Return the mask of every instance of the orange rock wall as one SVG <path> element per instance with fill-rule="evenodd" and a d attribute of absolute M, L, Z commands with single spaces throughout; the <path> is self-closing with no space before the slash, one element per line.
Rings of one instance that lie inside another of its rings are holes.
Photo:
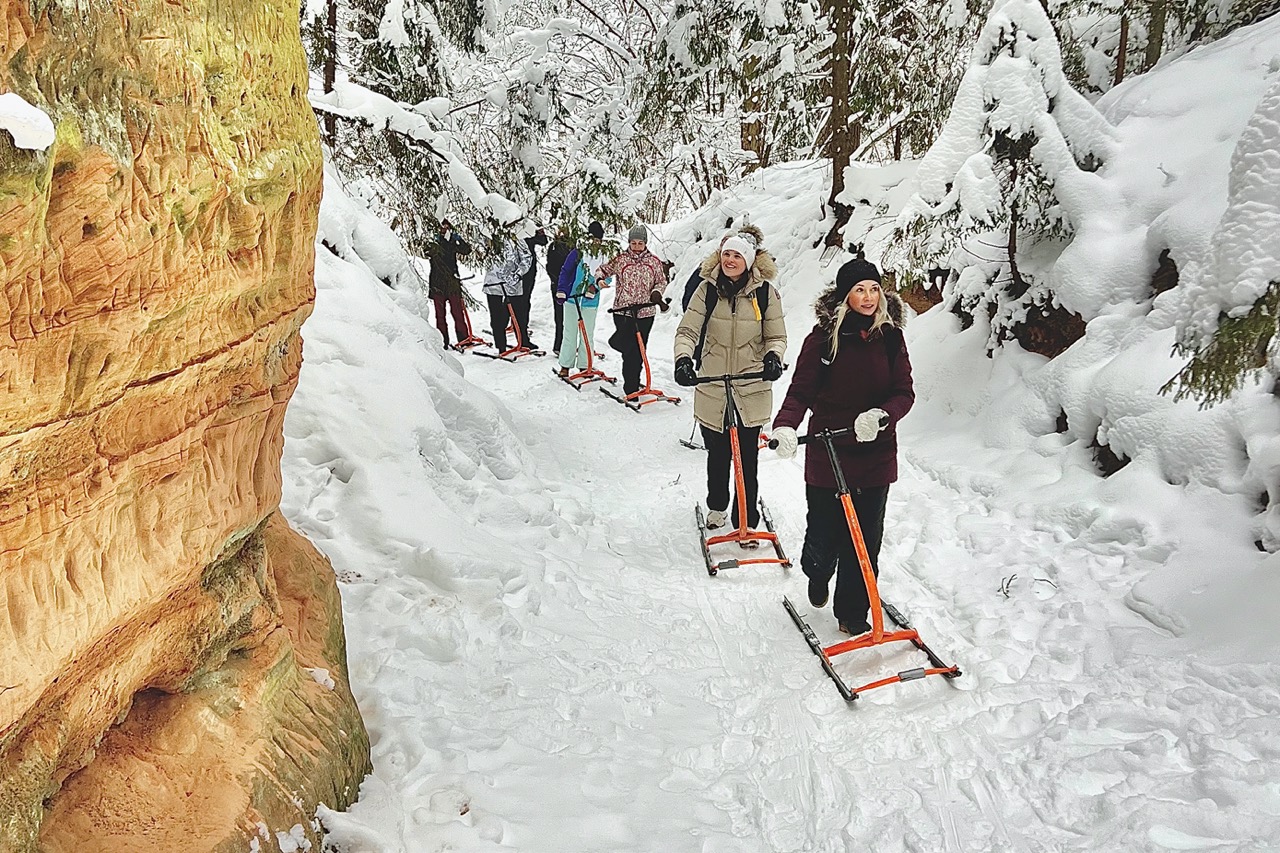
<path fill-rule="evenodd" d="M 305 101 L 306 65 L 299 39 L 296 2 L 131 2 L 34 5 L 0 0 L 6 25 L 0 32 L 0 91 L 14 91 L 49 114 L 57 128 L 57 141 L 44 153 L 17 149 L 0 133 L 0 850 L 35 850 L 58 810 L 58 797 L 74 774 L 91 773 L 100 743 L 119 747 L 145 728 L 129 712 L 145 716 L 222 699 L 275 698 L 299 671 L 297 631 L 342 630 L 336 593 L 320 612 L 276 593 L 270 548 L 285 552 L 276 562 L 307 568 L 311 593 L 334 584 L 322 558 L 278 520 L 267 525 L 279 502 L 283 411 L 296 384 L 301 360 L 300 328 L 313 302 L 313 242 L 320 191 L 320 154 L 314 118 Z M 311 737 L 327 788 L 352 795 L 367 766 L 367 742 L 345 682 L 345 653 L 339 640 L 305 665 L 329 668 L 339 682 L 338 703 L 310 722 L 304 712 L 269 706 L 237 731 L 260 737 L 274 725 L 343 728 L 349 740 L 338 754 L 324 737 Z M 225 830 L 244 825 L 264 761 L 261 751 L 246 747 L 242 762 L 230 761 L 227 778 L 247 796 Z M 302 609 L 328 627 L 289 624 L 284 613 Z M 300 688 L 324 690 L 304 675 Z"/>

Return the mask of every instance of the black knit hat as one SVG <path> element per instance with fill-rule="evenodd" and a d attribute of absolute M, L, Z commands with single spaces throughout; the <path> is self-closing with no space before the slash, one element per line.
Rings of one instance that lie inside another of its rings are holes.
<path fill-rule="evenodd" d="M 858 256 L 844 264 L 837 273 L 835 289 L 839 299 L 843 300 L 858 282 L 869 280 L 881 283 L 881 275 L 876 266 L 862 257 Z"/>
<path fill-rule="evenodd" d="M 589 234 L 596 239 L 603 239 L 604 235 L 604 229 L 600 222 L 596 221 L 592 221 L 587 228 Z"/>

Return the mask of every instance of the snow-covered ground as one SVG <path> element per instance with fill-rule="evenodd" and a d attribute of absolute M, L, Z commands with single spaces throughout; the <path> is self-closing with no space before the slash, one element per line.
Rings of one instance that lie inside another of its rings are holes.
<path fill-rule="evenodd" d="M 965 676 L 889 686 L 843 703 L 780 604 L 788 594 L 827 642 L 837 640 L 833 619 L 808 607 L 798 567 L 704 571 L 692 513 L 702 494 L 702 455 L 679 446 L 692 427 L 690 406 L 654 405 L 635 415 L 590 388 L 578 393 L 551 377 L 549 357 L 512 364 L 444 353 L 419 296 L 381 284 L 403 267 L 387 234 L 330 185 L 322 218 L 318 259 L 316 312 L 305 328 L 306 364 L 286 421 L 286 515 L 331 557 L 342 583 L 353 687 L 372 735 L 375 770 L 348 812 L 321 811 L 333 849 L 349 853 L 444 851 L 1011 851 L 1280 851 L 1280 670 L 1275 608 L 1280 592 L 1277 558 L 1253 549 L 1255 506 L 1208 475 L 1172 482 L 1145 456 L 1105 480 L 1094 471 L 1087 430 L 1056 433 L 1048 400 L 1074 392 L 1082 418 L 1101 386 L 1109 403 L 1169 364 L 1168 343 L 1117 319 L 1091 324 L 1084 348 L 1060 367 L 1012 349 L 987 359 L 981 330 L 960 333 L 951 314 L 930 311 L 907 327 L 920 402 L 902 426 L 903 476 L 891 491 L 881 590 Z M 721 230 L 724 216 L 750 212 L 780 262 L 793 353 L 811 322 L 810 301 L 835 272 L 814 249 L 824 177 L 816 164 L 794 164 L 755 176 L 694 218 L 662 228 L 653 244 L 678 263 L 678 284 Z M 760 483 L 788 552 L 798 559 L 805 521 L 801 465 L 763 454 Z M 1222 424 L 1178 411 L 1149 441 L 1219 459 Z M 911 166 L 865 172 L 869 245 L 882 238 Z M 916 653 L 893 648 L 837 657 L 838 667 L 855 684 L 922 664 Z M 660 316 L 651 341 L 656 383 L 672 392 L 670 346 L 677 316 Z M 541 276 L 531 324 L 540 344 L 551 340 L 548 287 Z M 1128 391 L 1135 411 L 1098 413 L 1109 425 L 1137 430 L 1149 398 Z M 620 366 L 612 350 L 602 366 L 615 375 Z"/>

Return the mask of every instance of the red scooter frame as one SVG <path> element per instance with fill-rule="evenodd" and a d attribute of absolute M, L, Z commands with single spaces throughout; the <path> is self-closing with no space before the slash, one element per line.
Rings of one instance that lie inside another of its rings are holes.
<path fill-rule="evenodd" d="M 605 388 L 598 389 L 603 393 L 634 411 L 639 412 L 643 406 L 658 402 L 681 403 L 681 398 L 668 395 L 652 386 L 651 366 L 648 360 L 644 340 L 637 325 L 635 333 L 644 368 L 644 384 L 640 389 L 624 396 L 620 396 Z M 639 310 L 650 307 L 659 307 L 664 308 L 670 304 L 669 299 L 609 309 L 609 313 L 618 313 L 629 314 L 635 322 Z"/>
<path fill-rule="evenodd" d="M 784 596 L 784 606 L 844 699 L 851 702 L 862 692 L 882 686 L 938 675 L 951 679 L 962 675 L 957 665 L 947 665 L 922 641 L 918 633 L 901 613 L 880 598 L 877 582 L 849 490 L 832 440 L 852 432 L 851 427 L 835 430 L 825 430 L 798 438 L 799 444 L 820 441 L 825 445 L 834 471 L 837 489 L 868 594 L 872 623 L 871 632 L 824 648 L 809 625 L 803 620 L 790 600 Z M 926 655 L 933 667 L 908 670 L 850 689 L 833 667 L 830 659 L 844 653 L 900 641 L 910 642 Z M 883 611 L 899 630 L 885 631 Z M 776 448 L 776 440 L 769 443 Z"/>
<path fill-rule="evenodd" d="M 546 356 L 545 351 L 531 348 L 523 345 L 523 341 L 519 325 L 516 321 L 513 304 L 506 302 L 511 321 L 511 326 L 515 330 L 516 345 L 502 352 L 496 354 L 474 351 L 475 355 L 498 360 L 513 362 L 523 357 L 530 356 Z"/>
<path fill-rule="evenodd" d="M 739 518 L 737 529 L 729 533 L 710 537 L 705 536 L 707 530 L 700 503 L 694 507 L 702 542 L 702 549 L 708 574 L 713 577 L 722 569 L 758 564 L 775 564 L 788 569 L 792 564 L 785 554 L 765 505 L 759 501 L 761 519 L 765 522 L 766 530 L 762 531 L 748 527 L 745 483 L 742 473 L 741 448 L 738 435 L 742 422 L 732 391 L 731 383 L 736 380 L 766 379 L 762 372 L 697 378 L 699 383 L 723 382 L 726 395 L 724 426 L 729 435 L 736 491 L 736 503 Z M 768 542 L 773 546 L 776 556 L 735 559 L 713 562 L 710 552 L 711 546 L 730 542 Z"/>
<path fill-rule="evenodd" d="M 469 312 L 466 305 L 465 296 L 462 301 L 464 318 L 467 331 L 467 337 L 455 343 L 452 347 L 457 351 L 464 352 L 474 347 L 483 346 L 490 346 L 489 342 L 480 336 L 475 335 L 469 316 Z"/>
<path fill-rule="evenodd" d="M 594 367 L 594 348 L 593 343 L 588 337 L 581 307 L 581 296 L 570 297 L 574 302 L 578 317 L 577 322 L 580 337 L 581 345 L 586 347 L 588 364 L 584 370 L 566 375 L 561 375 L 557 368 L 552 368 L 553 373 L 560 379 L 579 391 L 586 385 L 595 381 L 600 381 L 615 384 L 617 380 Z"/>

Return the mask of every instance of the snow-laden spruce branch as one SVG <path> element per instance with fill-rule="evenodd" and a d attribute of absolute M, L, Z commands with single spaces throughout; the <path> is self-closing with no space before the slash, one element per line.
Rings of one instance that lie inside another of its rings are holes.
<path fill-rule="evenodd" d="M 453 136 L 437 130 L 435 122 L 450 110 L 447 99 L 434 99 L 425 105 L 432 115 L 432 119 L 355 83 L 339 82 L 329 94 L 311 93 L 310 98 L 313 108 L 321 112 L 329 112 L 346 119 L 363 121 L 375 129 L 394 132 L 424 145 L 444 167 L 449 180 L 478 210 L 505 226 L 509 226 L 524 217 L 520 207 L 501 194 L 486 191 L 472 169 L 463 161 Z"/>

